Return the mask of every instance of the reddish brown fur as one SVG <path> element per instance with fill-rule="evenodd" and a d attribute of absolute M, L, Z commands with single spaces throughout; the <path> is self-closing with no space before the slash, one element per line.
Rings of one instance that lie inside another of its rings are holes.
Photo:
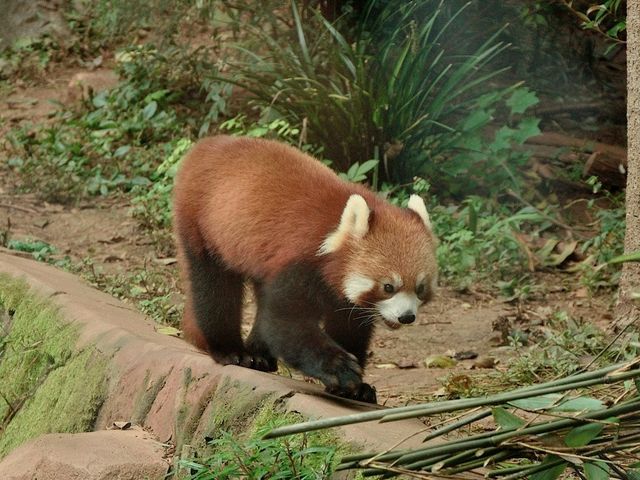
<path fill-rule="evenodd" d="M 362 186 L 342 181 L 326 166 L 298 150 L 281 143 L 258 139 L 220 136 L 201 140 L 184 159 L 176 181 L 174 197 L 174 214 L 181 268 L 185 269 L 181 241 L 186 241 L 197 253 L 206 249 L 221 256 L 230 269 L 254 279 L 271 279 L 292 262 L 303 260 L 318 264 L 328 284 L 340 295 L 345 273 L 355 265 L 374 278 L 388 273 L 390 267 L 414 279 L 423 263 L 415 256 L 433 247 L 433 239 L 415 213 L 389 204 Z M 370 231 L 363 240 L 364 249 L 348 243 L 335 253 L 317 256 L 318 249 L 326 236 L 336 228 L 348 198 L 355 193 L 362 195 L 373 213 L 370 222 Z M 187 336 L 200 348 L 206 345 L 197 327 L 187 298 L 183 327 Z M 384 266 L 375 259 L 385 258 Z"/>

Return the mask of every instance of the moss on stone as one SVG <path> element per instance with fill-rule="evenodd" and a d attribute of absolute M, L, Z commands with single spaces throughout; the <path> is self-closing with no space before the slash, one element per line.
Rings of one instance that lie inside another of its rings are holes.
<path fill-rule="evenodd" d="M 244 432 L 253 421 L 256 415 L 267 401 L 274 399 L 274 394 L 270 393 L 257 394 L 255 387 L 225 378 L 218 386 L 211 401 L 213 406 L 206 430 L 206 437 L 217 438 L 218 432 L 222 430 L 237 433 Z"/>
<path fill-rule="evenodd" d="M 26 441 L 43 433 L 62 432 L 78 432 L 90 430 L 106 394 L 106 359 L 93 348 L 87 348 L 79 352 L 75 350 L 78 334 L 78 326 L 64 321 L 58 309 L 48 301 L 31 292 L 26 282 L 0 273 L 0 308 L 11 316 L 10 327 L 3 341 L 5 346 L 0 354 L 0 394 L 0 427 L 0 457 Z"/>
<path fill-rule="evenodd" d="M 160 377 L 150 384 L 149 383 L 151 375 L 149 371 L 147 371 L 138 395 L 134 403 L 134 407 L 131 419 L 131 423 L 143 424 L 157 396 L 164 385 L 168 374 Z"/>
<path fill-rule="evenodd" d="M 17 446 L 32 438 L 45 433 L 75 433 L 88 431 L 92 429 L 99 409 L 104 400 L 106 392 L 105 371 L 107 362 L 101 355 L 86 348 L 63 366 L 52 371 L 35 393 L 34 397 L 25 403 L 8 425 L 0 440 L 0 456 L 4 455 Z"/>
<path fill-rule="evenodd" d="M 50 371 L 64 364 L 70 359 L 77 336 L 77 328 L 70 324 L 65 324 L 56 308 L 44 300 L 30 293 L 25 282 L 1 274 L 0 279 L 0 305 L 12 318 L 7 334 L 3 341 L 5 347 L 0 362 L 0 376 L 3 380 L 0 386 L 0 420 L 12 415 L 11 410 L 15 411 L 25 400 L 31 396 Z"/>

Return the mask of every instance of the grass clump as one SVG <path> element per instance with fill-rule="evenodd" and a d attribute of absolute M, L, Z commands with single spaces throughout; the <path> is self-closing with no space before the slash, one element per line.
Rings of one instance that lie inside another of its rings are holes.
<path fill-rule="evenodd" d="M 262 436 L 275 427 L 303 420 L 300 414 L 279 412 L 272 399 L 265 402 L 249 427 L 241 433 L 235 430 L 221 430 L 216 438 L 209 441 L 208 446 L 212 453 L 200 459 L 188 460 L 181 460 L 178 465 L 185 474 L 181 478 L 192 480 L 225 479 L 245 478 L 250 479 L 319 479 L 330 478 L 337 463 L 338 456 L 352 451 L 331 432 L 315 432 L 280 440 L 264 440 Z"/>

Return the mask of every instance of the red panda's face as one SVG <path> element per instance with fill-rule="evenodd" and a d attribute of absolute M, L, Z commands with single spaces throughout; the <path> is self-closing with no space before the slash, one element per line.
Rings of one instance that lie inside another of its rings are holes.
<path fill-rule="evenodd" d="M 342 292 L 348 300 L 370 312 L 372 317 L 382 319 L 387 326 L 394 328 L 414 322 L 420 305 L 431 299 L 437 283 L 437 263 L 435 253 L 436 242 L 425 205 L 420 197 L 412 195 L 406 210 L 384 208 L 372 213 L 364 198 L 357 194 L 351 196 L 346 204 L 337 229 L 327 236 L 317 254 L 322 255 L 339 252 L 343 262 Z"/>
<path fill-rule="evenodd" d="M 408 232 L 401 232 L 409 236 L 397 238 L 395 233 L 372 230 L 369 238 L 362 239 L 359 246 L 353 248 L 347 265 L 343 285 L 343 292 L 346 298 L 355 304 L 370 311 L 373 317 L 381 319 L 388 327 L 397 328 L 403 324 L 409 324 L 415 321 L 420 306 L 432 298 L 437 284 L 437 273 L 433 239 L 424 232 L 410 228 Z"/>

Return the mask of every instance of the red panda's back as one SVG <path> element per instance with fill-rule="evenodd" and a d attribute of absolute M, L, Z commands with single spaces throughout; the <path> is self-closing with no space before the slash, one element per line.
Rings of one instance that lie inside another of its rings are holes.
<path fill-rule="evenodd" d="M 199 249 L 206 246 L 215 249 L 229 266 L 251 276 L 262 278 L 272 276 L 293 260 L 314 260 L 319 246 L 328 233 L 335 228 L 348 197 L 353 193 L 360 193 L 370 202 L 376 202 L 371 193 L 362 187 L 343 182 L 326 166 L 291 147 L 280 143 L 257 139 L 221 136 L 201 140 L 185 158 L 177 176 L 174 200 L 176 229 L 180 236 L 190 239 L 192 246 Z"/>

